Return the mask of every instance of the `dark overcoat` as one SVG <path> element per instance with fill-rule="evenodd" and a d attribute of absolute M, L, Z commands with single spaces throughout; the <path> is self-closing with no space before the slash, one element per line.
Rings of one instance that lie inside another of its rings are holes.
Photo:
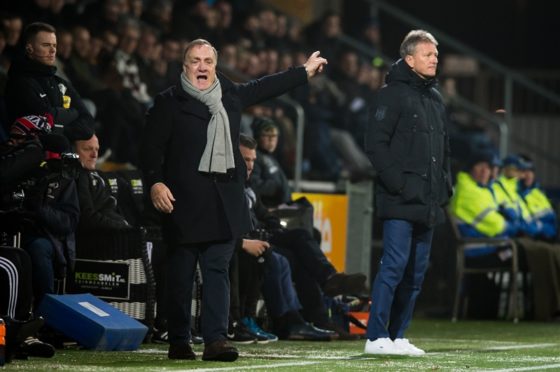
<path fill-rule="evenodd" d="M 382 219 L 401 219 L 430 226 L 445 221 L 442 207 L 446 205 L 452 192 L 450 173 L 450 154 L 447 123 L 447 114 L 440 94 L 436 89 L 436 79 L 424 79 L 418 75 L 401 59 L 393 65 L 386 79 L 387 84 L 380 90 L 371 109 L 371 115 L 365 142 L 366 152 L 377 172 L 376 195 L 376 208 L 378 216 Z"/>
<path fill-rule="evenodd" d="M 156 96 L 153 107 L 148 111 L 146 125 L 141 153 L 141 167 L 144 173 L 147 190 L 156 182 L 162 182 L 166 184 L 176 199 L 173 212 L 165 216 L 163 229 L 166 240 L 173 244 L 208 242 L 237 238 L 250 231 L 251 227 L 249 213 L 244 194 L 244 186 L 247 175 L 245 163 L 239 150 L 240 121 L 243 109 L 249 106 L 279 95 L 307 82 L 307 75 L 303 66 L 279 73 L 271 75 L 242 84 L 236 84 L 219 74 L 220 83 L 222 88 L 222 102 L 228 114 L 236 168 L 225 175 L 208 174 L 198 171 L 199 163 L 206 145 L 207 129 L 211 115 L 206 105 L 186 93 L 179 83 Z"/>

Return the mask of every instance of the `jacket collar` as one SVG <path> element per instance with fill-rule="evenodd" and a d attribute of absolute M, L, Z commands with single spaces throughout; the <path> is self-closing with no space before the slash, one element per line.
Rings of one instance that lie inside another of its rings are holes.
<path fill-rule="evenodd" d="M 398 81 L 402 82 L 418 89 L 429 89 L 437 84 L 437 79 L 435 78 L 425 79 L 421 77 L 411 69 L 409 65 L 401 58 L 391 66 L 391 68 L 386 78 L 387 83 Z"/>
<path fill-rule="evenodd" d="M 56 66 L 50 66 L 42 64 L 25 56 L 21 56 L 16 59 L 11 65 L 9 72 L 8 71 L 9 76 L 20 75 L 36 75 L 49 77 L 50 76 L 54 76 L 57 70 Z"/>
<path fill-rule="evenodd" d="M 203 103 L 191 96 L 182 88 L 180 78 L 174 87 L 176 97 L 182 102 L 181 107 L 181 112 L 187 112 L 192 115 L 196 116 L 203 120 L 209 120 L 210 116 L 211 116 L 207 107 Z M 228 91 L 232 89 L 234 85 L 231 81 L 222 74 L 218 72 L 217 76 L 220 81 L 222 89 L 222 101 L 226 95 Z"/>

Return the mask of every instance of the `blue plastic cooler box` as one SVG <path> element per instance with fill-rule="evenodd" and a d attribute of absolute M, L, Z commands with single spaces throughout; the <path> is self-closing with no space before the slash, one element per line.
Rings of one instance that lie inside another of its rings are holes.
<path fill-rule="evenodd" d="M 38 313 L 44 317 L 47 324 L 67 336 L 73 339 L 86 348 L 97 350 L 137 350 L 147 333 L 148 328 L 141 323 L 100 299 L 88 293 L 89 294 L 55 295 L 46 294 L 38 309 Z"/>

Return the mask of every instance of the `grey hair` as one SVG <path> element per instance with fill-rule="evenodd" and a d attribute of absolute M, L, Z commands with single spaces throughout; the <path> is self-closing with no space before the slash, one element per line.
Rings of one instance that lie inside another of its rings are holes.
<path fill-rule="evenodd" d="M 208 41 L 204 39 L 195 39 L 187 44 L 183 55 L 183 59 L 184 61 L 188 53 L 193 47 L 198 46 L 206 45 L 210 47 L 214 53 L 216 59 L 216 63 L 217 63 L 218 57 L 218 52 L 214 46 Z"/>
<path fill-rule="evenodd" d="M 401 44 L 399 52 L 401 57 L 404 58 L 408 55 L 413 55 L 415 51 L 417 45 L 424 42 L 431 43 L 437 46 L 438 42 L 437 41 L 432 34 L 424 30 L 419 29 L 417 30 L 413 30 L 408 33 Z"/>

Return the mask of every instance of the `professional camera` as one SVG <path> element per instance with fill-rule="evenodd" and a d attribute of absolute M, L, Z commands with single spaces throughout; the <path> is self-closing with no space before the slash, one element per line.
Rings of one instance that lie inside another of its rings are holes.
<path fill-rule="evenodd" d="M 259 228 L 254 230 L 249 233 L 249 238 L 257 240 L 266 241 L 268 242 L 272 235 L 267 229 L 265 229 Z M 260 263 L 264 263 L 268 258 L 272 252 L 272 248 L 269 248 L 264 251 L 261 255 L 257 257 L 257 262 Z"/>
<path fill-rule="evenodd" d="M 30 195 L 37 193 L 42 186 L 47 184 L 52 180 L 58 177 L 62 177 L 68 179 L 74 179 L 78 177 L 81 166 L 78 155 L 74 153 L 62 153 L 58 159 L 51 159 L 45 162 L 39 167 L 16 185 L 8 190 L 3 190 L 0 196 L 0 209 L 7 211 L 13 211 L 24 208 L 24 204 Z"/>
<path fill-rule="evenodd" d="M 252 231 L 248 234 L 250 239 L 260 240 L 263 241 L 267 241 L 270 239 L 271 235 L 267 229 L 259 228 Z"/>
<path fill-rule="evenodd" d="M 78 177 L 80 169 L 82 168 L 81 164 L 79 160 L 79 155 L 75 153 L 62 153 L 60 157 L 60 161 L 51 161 L 48 166 L 50 170 L 56 174 L 58 174 L 64 178 L 71 179 L 75 179 Z"/>

